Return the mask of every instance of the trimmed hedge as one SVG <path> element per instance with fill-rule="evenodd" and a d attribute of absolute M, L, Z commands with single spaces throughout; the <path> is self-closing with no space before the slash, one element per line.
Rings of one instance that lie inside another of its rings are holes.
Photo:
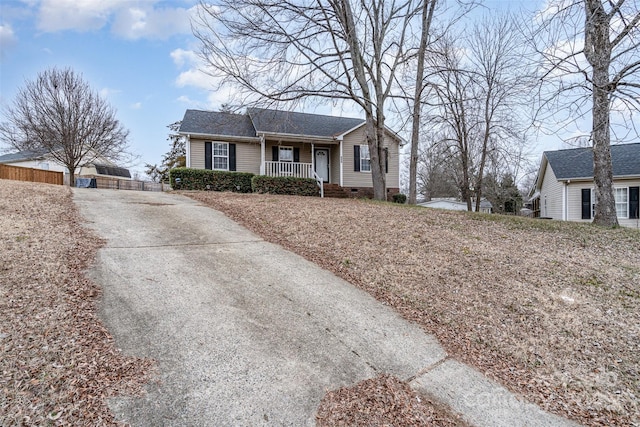
<path fill-rule="evenodd" d="M 397 193 L 396 195 L 395 193 L 392 197 L 393 202 L 396 203 L 402 204 L 406 203 L 407 198 L 405 194 L 401 193 Z"/>
<path fill-rule="evenodd" d="M 216 171 L 202 169 L 186 168 L 181 167 L 172 169 L 169 174 L 171 187 L 176 190 L 199 190 L 228 191 L 246 193 L 252 192 L 252 179 L 255 175 L 251 173 Z"/>
<path fill-rule="evenodd" d="M 308 178 L 284 177 L 273 177 L 261 175 L 257 175 L 252 178 L 251 182 L 253 193 L 262 193 L 286 195 L 315 196 L 319 196 L 319 189 L 314 179 Z"/>

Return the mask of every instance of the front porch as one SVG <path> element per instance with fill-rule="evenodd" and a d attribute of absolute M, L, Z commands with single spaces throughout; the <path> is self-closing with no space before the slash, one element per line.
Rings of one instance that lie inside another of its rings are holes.
<path fill-rule="evenodd" d="M 260 174 L 268 176 L 283 177 L 310 178 L 326 184 L 331 183 L 340 184 L 342 179 L 342 140 L 320 141 L 280 140 L 276 141 L 262 138 L 260 149 L 261 160 L 260 167 Z"/>

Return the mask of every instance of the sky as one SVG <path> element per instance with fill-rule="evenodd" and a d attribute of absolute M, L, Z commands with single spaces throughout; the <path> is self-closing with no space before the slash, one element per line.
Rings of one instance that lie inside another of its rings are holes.
<path fill-rule="evenodd" d="M 163 154 L 169 150 L 167 125 L 181 119 L 188 108 L 217 110 L 226 99 L 226 93 L 213 91 L 211 78 L 200 71 L 197 54 L 198 42 L 191 32 L 190 17 L 195 11 L 197 0 L 2 0 L 0 7 L 0 108 L 12 103 L 19 87 L 23 86 L 26 80 L 34 80 L 38 73 L 52 67 L 71 68 L 78 73 L 116 109 L 117 117 L 130 132 L 130 149 L 137 157 L 136 164 L 128 165 L 133 172 L 143 173 L 145 163 L 160 163 Z M 523 4 L 532 5 L 530 0 L 489 0 L 484 3 L 488 10 L 516 9 Z M 337 111 L 317 109 L 312 112 L 353 115 L 353 113 Z M 557 142 L 548 141 L 540 146 L 549 149 L 561 148 Z"/>

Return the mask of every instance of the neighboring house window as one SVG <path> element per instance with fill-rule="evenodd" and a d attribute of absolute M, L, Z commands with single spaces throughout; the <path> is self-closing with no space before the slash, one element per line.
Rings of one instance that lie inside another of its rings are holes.
<path fill-rule="evenodd" d="M 369 146 L 367 145 L 360 145 L 360 171 L 366 172 L 370 172 L 371 170 L 371 162 L 370 157 Z"/>
<path fill-rule="evenodd" d="M 225 142 L 215 142 L 205 141 L 205 169 L 236 171 L 236 144 L 233 144 Z"/>
<path fill-rule="evenodd" d="M 619 218 L 628 218 L 628 188 L 614 188 L 615 203 L 617 216 Z"/>

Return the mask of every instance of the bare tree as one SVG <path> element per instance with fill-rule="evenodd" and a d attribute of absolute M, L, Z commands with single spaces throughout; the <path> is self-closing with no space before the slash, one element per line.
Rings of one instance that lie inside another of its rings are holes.
<path fill-rule="evenodd" d="M 19 91 L 12 106 L 7 107 L 4 113 L 6 120 L 0 124 L 0 138 L 11 147 L 18 150 L 42 150 L 67 168 L 70 175 L 69 185 L 73 185 L 75 181 L 75 170 L 83 164 L 91 162 L 99 157 L 116 160 L 122 156 L 127 147 L 128 132 L 115 117 L 115 110 L 96 92 L 92 91 L 88 83 L 70 69 L 60 69 L 53 68 L 38 74 L 34 81 L 27 81 Z"/>
<path fill-rule="evenodd" d="M 408 204 L 416 204 L 417 200 L 417 174 L 419 157 L 418 156 L 418 147 L 420 139 L 420 127 L 423 93 L 426 85 L 424 73 L 425 57 L 431 31 L 431 25 L 437 2 L 436 0 L 425 0 L 422 7 L 421 26 L 421 36 L 417 54 L 417 60 L 415 80 L 415 90 L 413 100 L 411 145 L 410 152 L 409 191 Z"/>
<path fill-rule="evenodd" d="M 168 182 L 170 170 L 177 167 L 186 167 L 186 143 L 184 137 L 177 133 L 181 125 L 181 121 L 177 121 L 167 126 L 169 128 L 170 132 L 166 140 L 170 142 L 170 150 L 164 154 L 160 165 L 154 164 L 145 164 L 145 173 L 155 182 Z"/>
<path fill-rule="evenodd" d="M 520 154 L 526 141 L 525 135 L 526 123 L 522 106 L 526 104 L 530 90 L 534 87 L 532 73 L 528 71 L 527 62 L 522 60 L 525 55 L 525 44 L 519 32 L 515 19 L 507 15 L 494 15 L 475 25 L 468 40 L 470 55 L 471 70 L 474 74 L 474 97 L 477 114 L 477 124 L 480 142 L 478 166 L 474 187 L 475 191 L 475 210 L 479 212 L 482 195 L 485 170 L 490 157 L 506 163 L 520 163 L 520 159 L 512 154 Z"/>
<path fill-rule="evenodd" d="M 413 22 L 421 17 L 425 0 L 403 0 L 391 2 L 383 0 L 365 0 L 358 2 L 347 0 L 319 0 L 303 3 L 287 0 L 276 2 L 265 0 L 223 0 L 213 8 L 201 0 L 197 17 L 192 24 L 194 35 L 201 41 L 201 55 L 208 66 L 210 74 L 220 79 L 221 84 L 231 83 L 248 97 L 257 96 L 277 102 L 289 102 L 309 98 L 338 99 L 356 103 L 364 113 L 366 139 L 369 146 L 374 198 L 386 200 L 384 141 L 385 133 L 385 107 L 395 88 L 399 68 L 414 57 L 406 53 L 411 49 L 406 45 Z"/>
<path fill-rule="evenodd" d="M 532 40 L 543 61 L 542 81 L 546 84 L 541 92 L 541 103 L 553 113 L 562 110 L 570 111 L 570 120 L 576 120 L 591 112 L 591 140 L 593 145 L 595 193 L 596 197 L 594 223 L 605 226 L 614 226 L 618 224 L 616 212 L 610 147 L 612 127 L 611 118 L 614 103 L 615 109 L 624 113 L 618 117 L 623 119 L 626 112 L 628 120 L 622 124 L 622 132 L 639 134 L 632 116 L 640 111 L 640 59 L 638 52 L 640 45 L 640 1 L 636 0 L 567 0 L 549 2 L 545 11 L 539 16 L 540 24 L 533 33 Z M 624 139 L 623 134 L 616 139 Z"/>

